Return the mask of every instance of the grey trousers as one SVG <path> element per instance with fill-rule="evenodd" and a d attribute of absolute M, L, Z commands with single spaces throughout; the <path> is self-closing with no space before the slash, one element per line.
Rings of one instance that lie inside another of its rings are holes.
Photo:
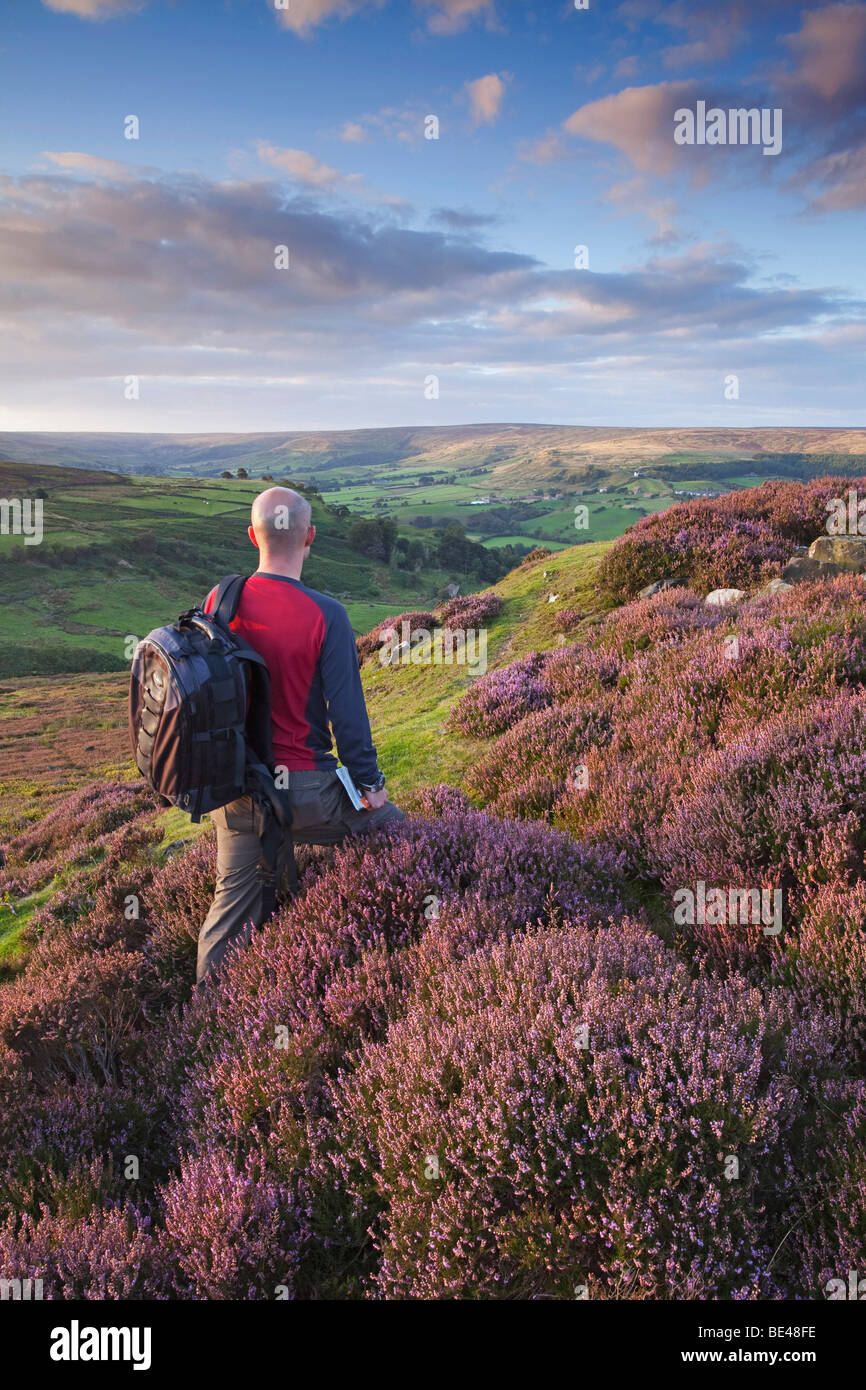
<path fill-rule="evenodd" d="M 199 984 L 218 967 L 231 943 L 246 944 L 254 927 L 262 924 L 264 884 L 260 875 L 261 842 L 254 829 L 252 798 L 244 796 L 211 814 L 217 830 L 217 879 L 214 899 L 198 936 L 197 980 Z M 370 833 L 384 824 L 403 819 L 405 814 L 390 801 L 378 810 L 355 810 L 334 771 L 290 771 L 288 791 L 293 815 L 292 837 L 297 844 L 337 845 L 348 837 Z M 287 836 L 279 854 L 276 870 L 279 884 L 288 862 L 289 841 Z"/>

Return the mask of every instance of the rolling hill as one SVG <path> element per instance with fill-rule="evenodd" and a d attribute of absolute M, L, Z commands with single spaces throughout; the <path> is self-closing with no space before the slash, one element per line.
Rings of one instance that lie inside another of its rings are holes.
<path fill-rule="evenodd" d="M 249 480 L 150 478 L 49 465 L 0 463 L 0 496 L 40 497 L 44 508 L 44 541 L 28 546 L 20 535 L 0 535 L 0 676 L 118 670 L 128 668 L 130 642 L 199 601 L 222 573 L 253 570 L 256 558 L 246 534 L 250 503 L 263 484 Z M 304 575 L 310 584 L 343 600 L 357 632 L 365 631 L 390 612 L 431 603 L 453 576 L 430 559 L 417 571 L 371 559 L 348 544 L 350 519 L 313 494 L 310 498 L 318 536 Z M 458 573 L 465 591 L 480 582 Z"/>
<path fill-rule="evenodd" d="M 748 487 L 772 477 L 811 477 L 836 471 L 861 472 L 853 457 L 866 458 L 866 431 L 847 429 L 626 429 L 597 427 L 495 424 L 262 434 L 0 434 L 0 453 L 25 465 L 101 470 L 116 475 L 208 480 L 242 471 L 256 477 L 292 478 L 315 486 L 325 501 L 367 516 L 393 518 L 403 529 L 428 530 L 458 521 L 472 540 L 490 549 L 543 544 L 552 548 L 613 539 L 644 514 L 664 509 L 682 497 Z"/>
<path fill-rule="evenodd" d="M 769 428 L 655 429 L 527 424 L 392 427 L 379 429 L 248 434 L 32 433 L 0 432 L 0 457 L 24 462 L 66 465 L 141 474 L 160 473 L 209 476 L 240 467 L 314 478 L 324 489 L 327 473 L 350 470 L 387 473 L 395 468 L 460 471 L 483 465 L 493 483 L 504 487 L 517 478 L 521 487 L 533 481 L 544 484 L 555 475 L 577 476 L 587 469 L 613 470 L 686 454 L 698 457 L 759 459 L 782 454 L 866 454 L 866 429 L 773 427 Z"/>

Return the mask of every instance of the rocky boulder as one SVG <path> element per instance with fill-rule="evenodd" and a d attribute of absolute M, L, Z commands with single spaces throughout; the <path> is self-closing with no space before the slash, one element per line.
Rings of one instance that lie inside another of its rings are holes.
<path fill-rule="evenodd" d="M 782 580 L 791 585 L 824 577 L 828 577 L 841 573 L 838 567 L 810 557 L 806 555 L 799 555 L 792 558 L 785 567 L 782 574 Z"/>
<path fill-rule="evenodd" d="M 866 569 L 866 540 L 858 537 L 824 535 L 817 538 L 809 548 L 808 555 L 810 559 L 835 566 L 838 572 L 863 573 Z"/>
<path fill-rule="evenodd" d="M 793 584 L 816 579 L 833 578 L 843 574 L 851 574 L 851 570 L 834 563 L 815 559 L 807 557 L 796 557 L 786 566 L 782 577 L 788 582 Z"/>
<path fill-rule="evenodd" d="M 670 588 L 685 586 L 685 579 L 665 577 L 647 586 L 639 592 L 638 598 L 642 599 L 646 599 L 656 594 Z"/>
<path fill-rule="evenodd" d="M 712 591 L 705 599 L 705 604 L 709 606 L 724 606 L 733 603 L 738 602 L 746 597 L 745 591 L 737 588 L 721 588 Z"/>
<path fill-rule="evenodd" d="M 794 586 L 781 578 L 775 578 L 767 583 L 762 589 L 758 591 L 756 597 L 760 597 L 773 596 L 779 593 L 788 591 Z"/>

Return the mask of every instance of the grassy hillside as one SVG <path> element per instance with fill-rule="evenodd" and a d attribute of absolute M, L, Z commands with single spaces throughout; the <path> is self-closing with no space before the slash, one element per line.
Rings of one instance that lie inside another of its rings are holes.
<path fill-rule="evenodd" d="M 130 642 L 199 601 L 222 573 L 254 570 L 257 557 L 246 535 L 251 500 L 262 488 L 262 481 L 157 479 L 23 464 L 0 463 L 0 497 L 43 497 L 45 538 L 40 545 L 26 545 L 21 535 L 0 535 L 0 676 L 127 669 Z M 336 595 L 345 603 L 357 632 L 366 631 L 390 612 L 431 602 L 452 576 L 443 570 L 428 568 L 416 573 L 373 561 L 354 551 L 347 542 L 349 519 L 337 516 L 320 498 L 311 498 L 318 538 L 304 574 L 310 585 Z"/>
<path fill-rule="evenodd" d="M 478 753 L 473 741 L 450 736 L 444 727 L 450 708 L 474 682 L 465 665 L 381 665 L 375 658 L 366 663 L 362 673 L 381 765 L 386 769 L 395 796 L 438 781 L 457 784 Z M 487 669 L 503 666 L 532 650 L 546 651 L 566 641 L 554 626 L 554 616 L 564 608 L 578 609 L 583 619 L 569 635 L 569 640 L 596 623 L 605 607 L 595 594 L 594 575 L 607 545 L 595 544 L 560 550 L 549 558 L 518 568 L 490 590 L 503 600 L 502 612 L 488 624 Z M 557 602 L 547 601 L 552 593 Z"/>

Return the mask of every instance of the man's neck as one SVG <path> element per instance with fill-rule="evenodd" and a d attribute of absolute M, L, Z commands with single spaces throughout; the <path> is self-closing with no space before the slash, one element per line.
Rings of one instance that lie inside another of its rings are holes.
<path fill-rule="evenodd" d="M 261 554 L 257 572 L 275 575 L 300 581 L 304 560 L 303 555 L 291 558 L 285 557 L 270 557 Z"/>

